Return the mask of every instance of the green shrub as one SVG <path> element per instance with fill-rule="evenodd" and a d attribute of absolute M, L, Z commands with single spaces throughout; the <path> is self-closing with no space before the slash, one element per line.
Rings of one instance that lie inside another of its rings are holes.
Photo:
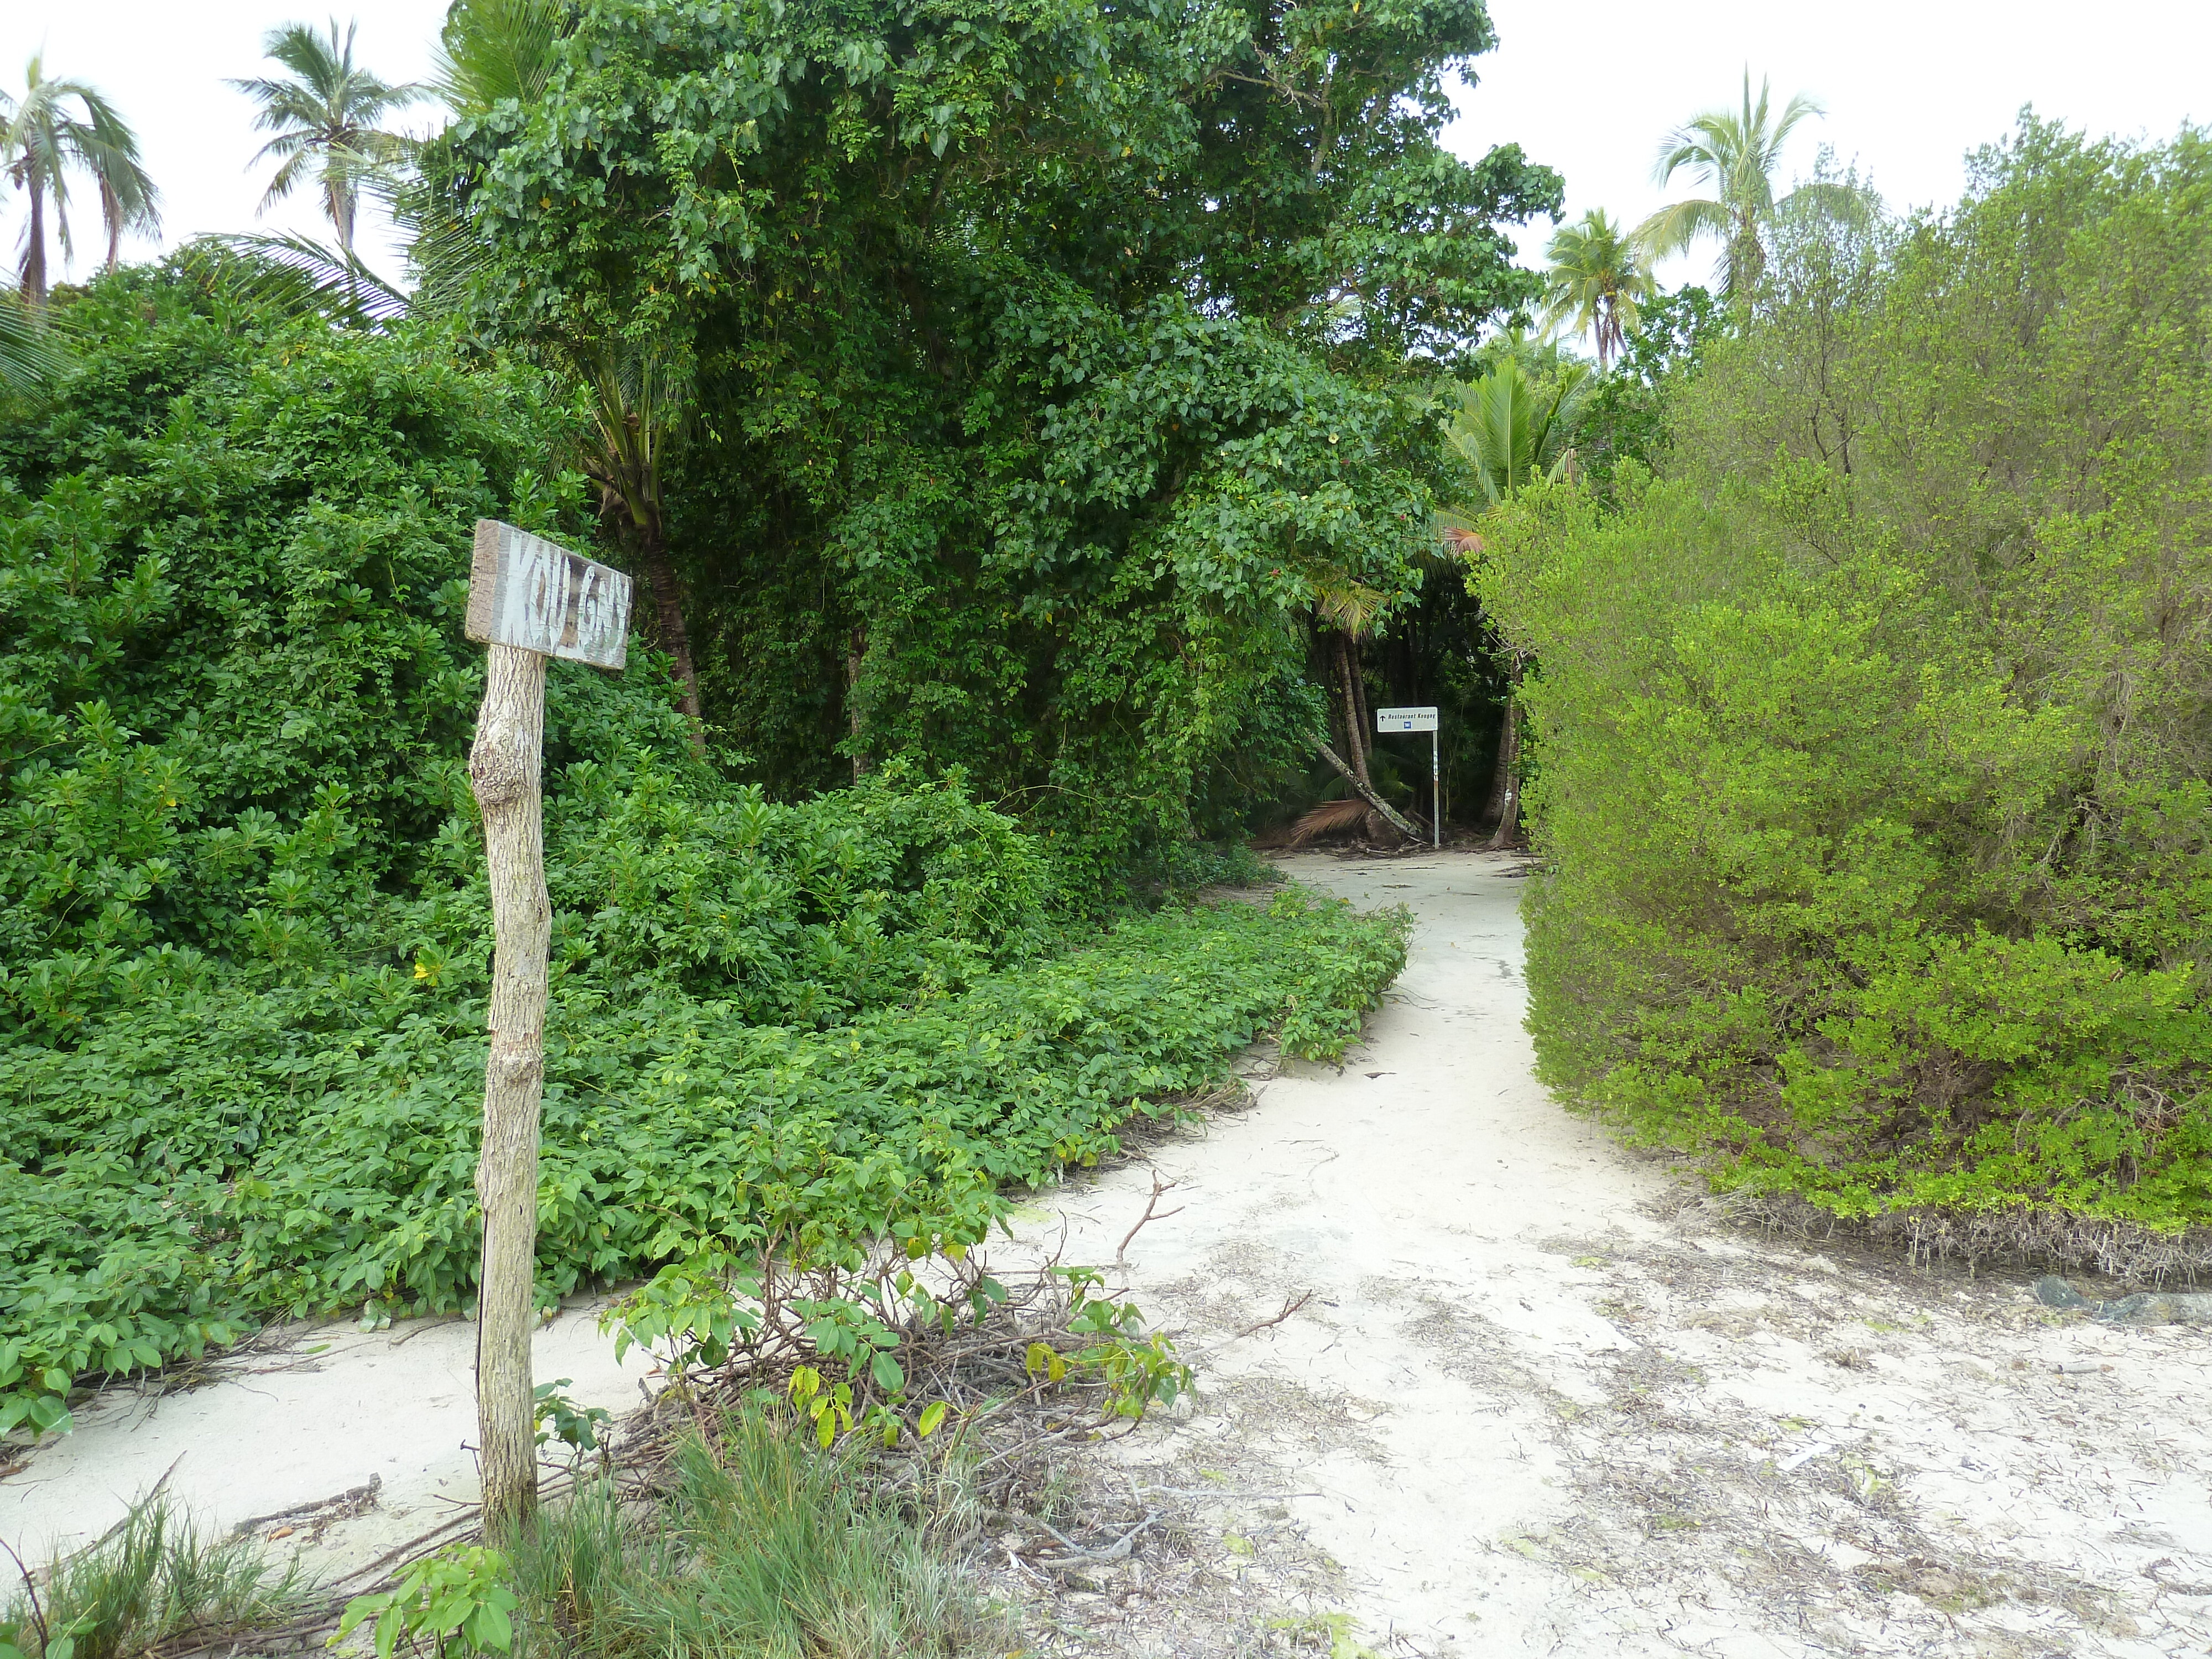
<path fill-rule="evenodd" d="M 1803 228 L 1778 252 L 1776 276 L 1739 338 L 1715 345 L 1679 409 L 1667 479 L 1621 476 L 1614 515 L 1566 489 L 1534 493 L 1497 523 L 1485 594 L 1540 664 L 1525 690 L 1534 731 L 1530 801 L 1548 869 L 1530 896 L 1531 1020 L 1547 1079 L 1652 1136 L 1710 1152 L 1724 1185 L 1795 1194 L 1847 1217 L 1926 1210 L 2086 1218 L 2163 1232 L 2211 1224 L 2212 659 L 2212 148 L 2195 132 L 2160 150 L 2088 145 L 2033 124 L 1978 163 L 1976 191 L 1954 212 L 1870 245 Z"/>

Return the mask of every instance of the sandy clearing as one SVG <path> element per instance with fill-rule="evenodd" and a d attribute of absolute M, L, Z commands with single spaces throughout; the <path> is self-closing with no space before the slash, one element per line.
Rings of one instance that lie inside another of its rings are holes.
<path fill-rule="evenodd" d="M 1107 1449 L 1103 1471 L 1133 1492 L 1175 1492 L 1180 1511 L 1141 1551 L 1039 1603 L 1033 1652 L 1156 1656 L 1331 1650 L 1330 1614 L 1346 1616 L 1373 1650 L 1404 1654 L 2160 1656 L 2212 1652 L 2212 1344 L 2200 1328 L 2112 1328 L 2033 1306 L 2020 1278 L 1973 1280 L 1781 1243 L 1723 1225 L 1663 1169 L 1551 1104 L 1529 1073 L 1514 859 L 1449 853 L 1384 861 L 1286 860 L 1298 878 L 1365 904 L 1407 902 L 1419 919 L 1407 971 L 1342 1067 L 1296 1066 L 1255 1082 L 1254 1101 L 1033 1212 L 1031 1239 L 1066 1234 L 1063 1259 L 1108 1262 L 1158 1171 L 1178 1185 L 1128 1251 L 1130 1292 L 1200 1366 L 1198 1395 Z M 471 1325 L 448 1321 L 362 1334 L 347 1326 L 301 1328 L 208 1369 L 208 1386 L 155 1398 L 113 1389 L 79 1413 L 80 1429 L 0 1480 L 0 1536 L 33 1557 L 97 1536 L 162 1475 L 187 1506 L 225 1527 L 380 1484 L 372 1506 L 288 1521 L 323 1571 L 348 1570 L 429 1528 L 475 1494 Z M 618 1368 L 587 1304 L 540 1333 L 537 1375 L 573 1377 L 575 1398 L 619 1410 L 637 1402 L 641 1359 Z M 1310 1291 L 1302 1311 L 1255 1337 L 1236 1334 Z"/>
<path fill-rule="evenodd" d="M 1723 1226 L 1667 1171 L 1552 1104 L 1530 1073 L 1514 859 L 1452 852 L 1384 861 L 1287 859 L 1296 877 L 1365 905 L 1407 902 L 1419 920 L 1407 972 L 1341 1068 L 1297 1066 L 1256 1085 L 1255 1102 L 1066 1197 L 1035 1236 L 1067 1228 L 1066 1260 L 1108 1261 L 1158 1174 L 1177 1184 L 1127 1253 L 1130 1294 L 1202 1361 L 1198 1398 L 1115 1449 L 1139 1480 L 1219 1487 L 1187 1535 L 1223 1592 L 1197 1624 L 1119 1583 L 1063 1641 L 1068 1650 L 1141 1654 L 1268 1650 L 1305 1615 L 1341 1609 L 1377 1649 L 1421 1654 L 1912 1654 L 2154 1656 L 2212 1650 L 2212 1347 L 2201 1328 L 2106 1328 L 2035 1307 L 2020 1278 L 1970 1279 L 1796 1246 Z M 1302 1311 L 1256 1337 L 1234 1335 L 1310 1291 Z"/>

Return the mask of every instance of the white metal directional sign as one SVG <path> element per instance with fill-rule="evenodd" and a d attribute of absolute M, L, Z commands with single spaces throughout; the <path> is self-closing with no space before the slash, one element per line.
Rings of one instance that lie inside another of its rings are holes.
<path fill-rule="evenodd" d="M 1376 711 L 1376 730 L 1379 733 L 1416 732 L 1436 732 L 1438 728 L 1438 710 L 1436 706 L 1382 708 Z"/>
<path fill-rule="evenodd" d="M 511 646 L 548 656 L 618 671 L 624 667 L 633 590 L 630 577 L 503 522 L 480 519 L 477 526 L 465 633 L 472 641 Z"/>

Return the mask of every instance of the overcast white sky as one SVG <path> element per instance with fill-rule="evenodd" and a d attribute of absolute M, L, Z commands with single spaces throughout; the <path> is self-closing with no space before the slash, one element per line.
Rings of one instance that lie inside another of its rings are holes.
<path fill-rule="evenodd" d="M 1771 76 L 1778 100 L 1808 91 L 1826 106 L 1827 117 L 1801 130 L 1788 165 L 1802 169 L 1823 140 L 1863 167 L 1893 205 L 1948 202 L 1960 190 L 1965 152 L 2006 133 L 2022 104 L 2093 131 L 2168 137 L 2184 119 L 2212 120 L 2212 0 L 2121 0 L 2088 9 L 2069 0 L 1859 0 L 1823 7 L 1781 0 L 1490 0 L 1502 46 L 1481 61 L 1449 139 L 1470 156 L 1507 139 L 1565 175 L 1569 216 L 1601 205 L 1632 223 L 1663 199 L 1650 181 L 1650 160 L 1664 131 L 1698 110 L 1738 98 L 1742 69 Z M 248 101 L 223 82 L 261 72 L 259 40 L 270 26 L 297 17 L 321 21 L 329 9 L 280 0 L 7 0 L 0 5 L 0 89 L 20 92 L 25 60 L 43 48 L 47 73 L 83 78 L 103 88 L 137 126 L 164 201 L 167 246 L 204 232 L 319 225 L 307 191 L 261 221 L 254 212 L 265 175 L 246 171 L 258 144 Z M 379 0 L 359 9 L 358 57 L 389 80 L 422 77 L 446 0 Z M 17 258 L 21 204 L 0 201 L 0 252 Z M 78 269 L 102 251 L 95 210 L 82 215 Z M 1669 282 L 1705 276 L 1711 260 L 1695 254 L 1662 272 Z M 1547 226 L 1522 237 L 1524 261 L 1537 260 Z"/>

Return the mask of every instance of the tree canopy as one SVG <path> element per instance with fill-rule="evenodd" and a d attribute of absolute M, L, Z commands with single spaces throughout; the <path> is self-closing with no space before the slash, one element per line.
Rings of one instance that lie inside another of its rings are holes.
<path fill-rule="evenodd" d="M 1237 757 L 1285 757 L 1320 719 L 1302 672 L 1314 594 L 1349 580 L 1401 599 L 1417 586 L 1443 447 L 1401 385 L 1460 360 L 1486 323 L 1523 313 L 1540 291 L 1498 227 L 1558 208 L 1559 180 L 1509 145 L 1470 165 L 1441 148 L 1448 78 L 1494 41 L 1479 0 L 1113 7 L 1044 3 L 732 6 L 689 0 L 614 0 L 582 8 L 537 101 L 508 99 L 455 126 L 429 167 L 490 253 L 473 284 L 479 337 L 569 356 L 645 350 L 694 388 L 685 443 L 672 451 L 664 496 L 710 719 L 784 787 L 824 787 L 848 765 L 902 752 L 957 763 L 1056 830 L 1064 856 L 1107 859 L 1203 818 L 1208 775 Z"/>

